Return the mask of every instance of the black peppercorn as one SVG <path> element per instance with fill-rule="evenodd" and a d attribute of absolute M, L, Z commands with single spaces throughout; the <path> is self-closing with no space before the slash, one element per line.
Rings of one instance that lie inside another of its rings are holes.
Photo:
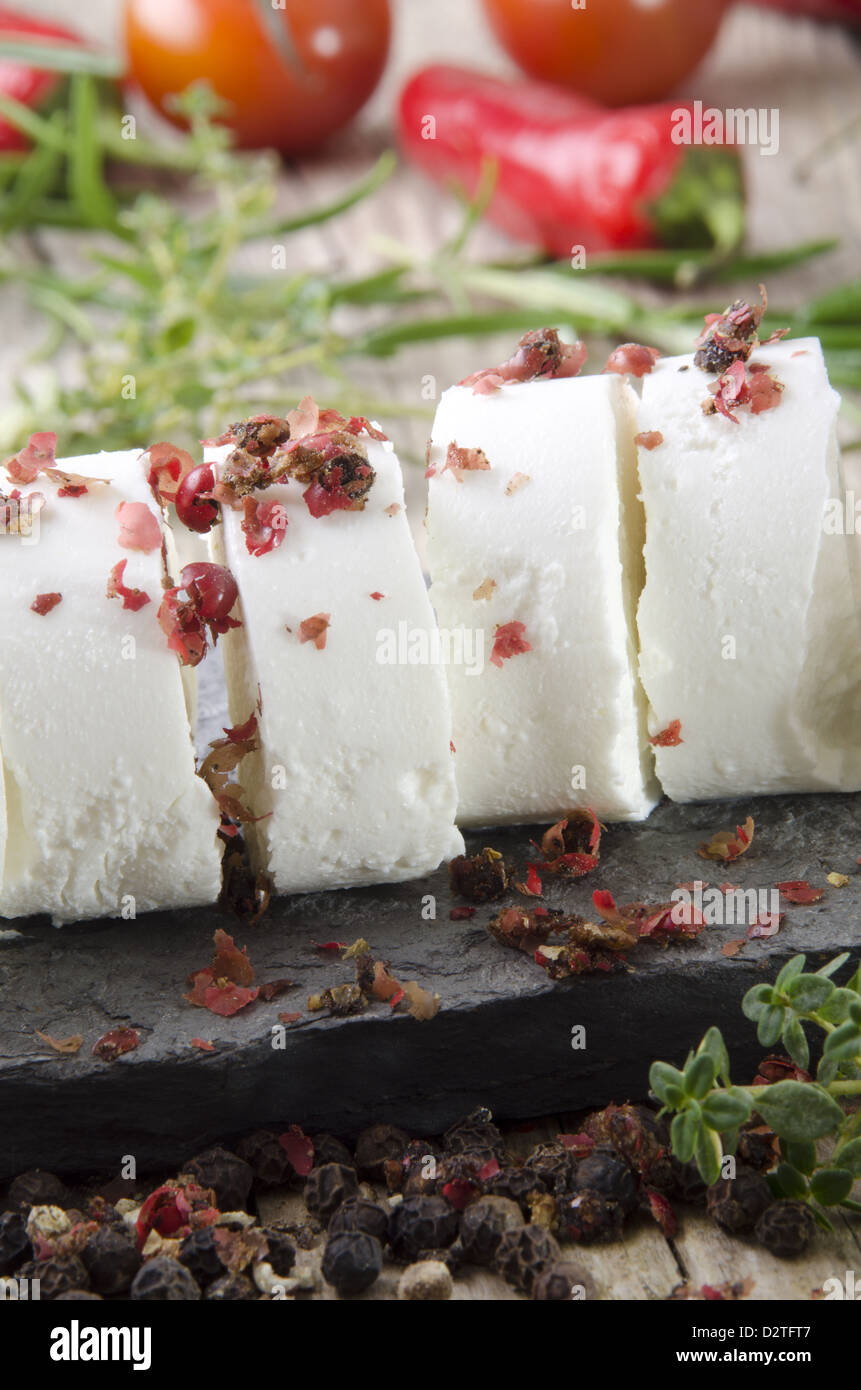
<path fill-rule="evenodd" d="M 358 1179 L 354 1168 L 343 1164 L 332 1163 L 313 1168 L 307 1178 L 304 1191 L 304 1199 L 309 1211 L 322 1220 L 327 1221 L 344 1201 L 358 1194 Z"/>
<path fill-rule="evenodd" d="M 774 1145 L 774 1137 L 773 1131 L 759 1132 L 755 1129 L 742 1130 L 739 1135 L 736 1153 L 738 1160 L 750 1168 L 764 1172 L 774 1167 L 777 1161 Z"/>
<path fill-rule="evenodd" d="M 444 1198 L 437 1196 L 411 1196 L 404 1199 L 392 1212 L 389 1227 L 389 1238 L 393 1254 L 397 1260 L 407 1263 L 419 1259 L 424 1250 L 446 1247 L 453 1242 L 458 1232 L 459 1215 Z"/>
<path fill-rule="evenodd" d="M 322 1272 L 325 1279 L 343 1296 L 355 1295 L 365 1290 L 376 1280 L 382 1269 L 382 1247 L 379 1240 L 361 1231 L 344 1231 L 330 1238 L 327 1242 L 322 1261 Z"/>
<path fill-rule="evenodd" d="M 596 1192 L 607 1200 L 617 1202 L 626 1216 L 636 1210 L 639 1203 L 638 1186 L 635 1178 L 627 1164 L 608 1146 L 597 1146 L 590 1155 L 578 1163 L 572 1181 L 572 1187 L 578 1191 L 587 1190 Z"/>
<path fill-rule="evenodd" d="M 332 1217 L 328 1229 L 330 1237 L 345 1231 L 359 1231 L 375 1237 L 383 1243 L 387 1240 L 389 1221 L 389 1212 L 382 1204 L 363 1197 L 352 1197 L 341 1204 Z"/>
<path fill-rule="evenodd" d="M 387 1185 L 389 1190 L 398 1191 L 402 1190 L 406 1195 L 435 1195 L 438 1190 L 438 1178 L 439 1166 L 443 1158 L 443 1152 L 436 1144 L 428 1140 L 412 1140 L 408 1146 L 399 1165 L 401 1176 L 399 1184 L 394 1169 L 394 1161 L 387 1167 Z"/>
<path fill-rule="evenodd" d="M 672 1163 L 674 1182 L 673 1193 L 683 1201 L 699 1204 L 705 1200 L 706 1187 L 695 1161 L 691 1160 L 683 1164 L 673 1156 Z"/>
<path fill-rule="evenodd" d="M 52 1300 L 57 1298 L 60 1294 L 72 1289 L 87 1289 L 89 1285 L 89 1277 L 86 1269 L 81 1260 L 76 1256 L 63 1257 L 54 1255 L 44 1260 L 27 1262 L 17 1272 L 17 1277 L 28 1281 L 39 1280 L 39 1295 L 41 1300 Z"/>
<path fill-rule="evenodd" d="M 288 1276 L 292 1270 L 295 1262 L 296 1250 L 294 1243 L 285 1233 L 272 1227 L 264 1227 L 263 1232 L 268 1244 L 268 1253 L 265 1258 L 277 1275 L 284 1277 Z"/>
<path fill-rule="evenodd" d="M 788 1200 L 778 1200 L 766 1208 L 756 1223 L 755 1232 L 757 1238 L 773 1255 L 784 1258 L 800 1254 L 807 1248 L 816 1230 L 815 1220 L 810 1210 L 805 1204 Z"/>
<path fill-rule="evenodd" d="M 63 1182 L 54 1174 L 38 1169 L 23 1173 L 12 1180 L 8 1190 L 8 1199 L 10 1206 L 51 1205 L 65 1209 L 72 1201 L 70 1193 Z"/>
<path fill-rule="evenodd" d="M 385 1182 L 385 1164 L 387 1160 L 402 1158 L 409 1144 L 409 1137 L 404 1131 L 393 1125 L 381 1123 L 364 1130 L 357 1139 L 355 1155 L 355 1161 L 362 1178 L 375 1182 Z"/>
<path fill-rule="evenodd" d="M 521 1209 L 515 1202 L 503 1196 L 484 1197 L 466 1208 L 461 1217 L 459 1241 L 464 1261 L 487 1267 L 492 1264 L 500 1241 L 505 1232 L 523 1224 Z"/>
<path fill-rule="evenodd" d="M 32 1255 L 32 1246 L 27 1234 L 25 1216 L 19 1211 L 8 1211 L 0 1215 L 0 1275 L 8 1274 Z"/>
<path fill-rule="evenodd" d="M 126 1292 L 142 1263 L 137 1241 L 131 1231 L 104 1225 L 90 1236 L 82 1250 L 81 1257 L 90 1277 L 90 1282 L 95 1290 L 110 1297 Z"/>
<path fill-rule="evenodd" d="M 497 900 L 507 892 L 510 879 L 510 872 L 501 854 L 486 846 L 478 854 L 471 856 L 460 855 L 450 861 L 449 868 L 450 885 L 453 892 L 473 903 L 480 904 Z"/>
<path fill-rule="evenodd" d="M 504 1143 L 502 1134 L 493 1122 L 490 1110 L 481 1107 L 462 1120 L 448 1129 L 443 1137 L 444 1148 L 448 1154 L 469 1154 L 481 1159 L 485 1162 L 493 1158 L 501 1162 L 504 1155 Z"/>
<path fill-rule="evenodd" d="M 246 1275 L 239 1273 L 227 1273 L 210 1283 L 205 1291 L 204 1298 L 208 1300 L 233 1301 L 247 1301 L 258 1300 L 259 1296 L 258 1292 L 251 1280 Z"/>
<path fill-rule="evenodd" d="M 620 1106 L 612 1105 L 589 1116 L 583 1126 L 584 1132 L 598 1144 L 610 1145 L 617 1153 L 650 1187 L 662 1192 L 672 1191 L 674 1184 L 668 1128 L 664 1120 L 643 1105 L 624 1104 Z"/>
<path fill-rule="evenodd" d="M 529 1199 L 534 1193 L 542 1194 L 547 1191 L 546 1184 L 536 1171 L 525 1167 L 505 1167 L 487 1180 L 485 1186 L 489 1194 L 509 1199 L 518 1205 L 524 1217 L 528 1219 L 530 1215 Z"/>
<path fill-rule="evenodd" d="M 764 1211 L 773 1202 L 773 1196 L 767 1180 L 761 1174 L 739 1164 L 734 1178 L 721 1179 L 707 1190 L 707 1210 L 712 1219 L 723 1229 L 731 1234 L 740 1234 L 751 1230 Z"/>
<path fill-rule="evenodd" d="M 199 1300 L 201 1296 L 200 1287 L 187 1268 L 177 1260 L 159 1255 L 145 1263 L 134 1278 L 131 1287 L 131 1299 L 137 1301 L 190 1301 Z"/>
<path fill-rule="evenodd" d="M 531 1225 L 522 1225 L 504 1232 L 497 1247 L 495 1259 L 496 1268 L 510 1284 L 526 1293 L 531 1293 L 537 1278 L 548 1267 L 561 1262 L 562 1257 L 560 1248 L 554 1237 L 542 1227 Z"/>
<path fill-rule="evenodd" d="M 594 1291 L 591 1279 L 584 1271 L 574 1264 L 560 1263 L 545 1269 L 535 1280 L 532 1291 L 532 1298 L 538 1301 L 579 1301 L 593 1296 Z"/>
<path fill-rule="evenodd" d="M 328 1133 L 321 1133 L 313 1136 L 314 1160 L 314 1166 L 321 1166 L 331 1163 L 337 1163 L 349 1166 L 356 1166 L 353 1156 L 346 1144 L 335 1136 Z"/>
<path fill-rule="evenodd" d="M 609 1242 L 621 1237 L 625 1214 L 619 1203 L 607 1199 L 595 1191 L 587 1189 L 558 1197 L 557 1207 L 562 1236 L 570 1240 L 583 1243 Z"/>
<path fill-rule="evenodd" d="M 540 1178 L 548 1191 L 554 1191 L 558 1184 L 562 1189 L 568 1184 L 573 1173 L 575 1162 L 569 1149 L 557 1141 L 546 1141 L 538 1144 L 525 1160 L 523 1167 Z"/>
<path fill-rule="evenodd" d="M 202 1188 L 211 1188 L 215 1193 L 217 1203 L 221 1211 L 244 1210 L 251 1192 L 254 1176 L 253 1171 L 249 1164 L 230 1151 L 220 1146 L 216 1146 L 192 1158 L 184 1167 L 184 1172 L 192 1175 Z"/>
<path fill-rule="evenodd" d="M 179 1248 L 178 1259 L 189 1271 L 201 1288 L 205 1288 L 213 1280 L 224 1274 L 226 1268 L 220 1257 L 213 1227 L 205 1227 L 191 1232 L 182 1242 Z"/>
<path fill-rule="evenodd" d="M 295 1173 L 284 1148 L 280 1143 L 276 1133 L 266 1130 L 258 1130 L 242 1139 L 237 1145 L 237 1155 L 251 1167 L 256 1182 L 261 1188 L 265 1188 L 287 1184 Z"/>

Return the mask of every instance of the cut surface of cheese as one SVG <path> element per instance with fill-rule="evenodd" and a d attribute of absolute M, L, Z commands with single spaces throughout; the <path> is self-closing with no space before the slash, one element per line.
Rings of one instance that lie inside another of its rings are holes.
<path fill-rule="evenodd" d="M 41 477 L 21 489 L 25 496 L 38 492 L 47 499 L 30 538 L 6 533 L 0 541 L 0 916 L 13 917 L 48 912 L 57 924 L 90 917 L 120 915 L 130 918 L 148 910 L 213 902 L 220 892 L 219 812 L 209 791 L 196 773 L 180 668 L 157 619 L 163 575 L 160 543 L 148 553 L 120 547 L 116 509 L 121 502 L 145 505 L 156 522 L 158 513 L 142 469 L 140 451 L 88 455 L 57 464 L 82 476 L 111 479 L 110 487 L 94 483 L 83 496 L 59 497 L 57 484 Z M 146 592 L 152 600 L 135 612 L 105 593 L 112 569 L 124 559 L 123 585 Z M 62 600 L 42 616 L 30 608 L 39 595 L 60 593 Z M 8 495 L 14 485 L 0 469 L 0 489 Z"/>
<path fill-rule="evenodd" d="M 416 878 L 464 849 L 455 824 L 455 792 L 448 697 L 442 668 L 433 658 L 435 622 L 406 519 L 400 466 L 391 444 L 361 436 L 376 477 L 363 508 L 314 518 L 303 500 L 303 486 L 294 480 L 267 487 L 259 499 L 281 505 L 287 524 L 282 543 L 267 554 L 249 555 L 240 512 L 223 507 L 223 524 L 211 532 L 213 560 L 229 567 L 239 585 L 241 627 L 225 635 L 223 648 L 231 717 L 239 725 L 257 711 L 260 751 L 244 757 L 238 772 L 247 805 L 260 820 L 245 827 L 256 864 L 270 873 L 278 892 L 302 892 Z M 206 461 L 221 463 L 231 452 L 229 446 L 206 448 Z"/>
<path fill-rule="evenodd" d="M 668 796 L 679 801 L 759 793 L 861 788 L 861 620 L 853 590 L 836 433 L 839 395 L 830 387 L 818 339 L 765 343 L 752 354 L 751 363 L 767 364 L 784 389 L 776 406 L 757 415 L 738 407 L 737 422 L 701 410 L 714 378 L 694 367 L 692 357 L 664 358 L 644 380 L 638 427 L 663 436 L 658 447 L 640 450 L 639 466 L 646 517 L 646 582 L 638 611 L 642 680 L 651 705 L 650 732 L 657 737 L 678 719 L 680 744 L 656 748 L 658 774 Z"/>
<path fill-rule="evenodd" d="M 576 807 L 590 807 L 601 819 L 623 821 L 645 819 L 659 797 L 636 674 L 635 611 L 642 575 L 642 516 L 637 498 L 634 393 L 618 375 L 507 384 L 488 395 L 457 385 L 442 395 L 432 431 L 427 525 L 431 594 L 441 630 L 463 634 L 462 650 L 483 660 L 453 660 L 447 668 L 452 704 L 460 822 L 469 826 L 553 819 Z M 487 466 L 459 468 L 451 448 L 483 451 Z"/>

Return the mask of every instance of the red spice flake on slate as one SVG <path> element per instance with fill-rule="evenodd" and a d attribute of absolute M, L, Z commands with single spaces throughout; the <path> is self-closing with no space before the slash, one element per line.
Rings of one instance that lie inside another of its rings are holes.
<path fill-rule="evenodd" d="M 487 924 L 487 930 L 499 944 L 528 953 L 532 953 L 547 941 L 552 932 L 559 929 L 561 919 L 552 917 L 548 914 L 541 914 L 536 910 L 522 909 L 518 907 L 509 907 L 504 909 Z"/>
<path fill-rule="evenodd" d="M 312 642 L 318 651 L 325 649 L 327 641 L 327 631 L 330 625 L 331 613 L 320 613 L 303 620 L 299 625 L 298 633 L 300 643 Z"/>
<path fill-rule="evenodd" d="M 109 1031 L 96 1041 L 92 1049 L 92 1054 L 104 1061 L 112 1061 L 120 1056 L 137 1048 L 140 1041 L 138 1032 L 131 1028 L 122 1028 Z"/>
<path fill-rule="evenodd" d="M 218 928 L 213 937 L 215 949 L 211 965 L 190 975 L 187 982 L 191 987 L 191 992 L 183 996 L 188 1002 L 223 1017 L 231 1016 L 258 998 L 259 988 L 248 988 L 254 977 L 254 971 L 245 951 L 236 947 L 233 937 Z"/>
<path fill-rule="evenodd" d="M 46 615 L 62 601 L 62 594 L 54 592 L 39 594 L 30 606 L 31 610 L 41 616 Z"/>
<path fill-rule="evenodd" d="M 301 1012 L 282 1012 L 284 1013 L 279 1013 L 278 1018 L 281 1023 L 288 1025 L 298 1022 L 302 1017 Z"/>
<path fill-rule="evenodd" d="M 746 939 L 768 938 L 777 934 L 785 914 L 763 912 L 758 914 L 749 927 Z"/>
<path fill-rule="evenodd" d="M 110 573 L 106 589 L 106 597 L 111 598 L 120 598 L 124 609 L 138 611 L 151 601 L 149 595 L 141 589 L 126 587 L 123 582 L 123 576 L 128 562 L 124 558 L 114 566 Z"/>
<path fill-rule="evenodd" d="M 502 854 L 486 845 L 479 853 L 471 856 L 459 855 L 449 862 L 449 877 L 452 891 L 472 902 L 478 904 L 498 900 L 509 887 L 510 873 Z"/>
<path fill-rule="evenodd" d="M 657 349 L 634 343 L 627 343 L 619 346 L 612 351 L 603 370 L 604 373 L 629 374 L 639 379 L 650 372 L 662 355 Z"/>
<path fill-rule="evenodd" d="M 567 345 L 561 341 L 557 330 L 549 327 L 527 332 L 519 341 L 517 349 L 512 357 L 498 366 L 477 371 L 464 378 L 459 384 L 472 387 L 475 394 L 491 394 L 504 384 L 575 376 L 579 373 L 586 359 L 587 351 L 582 341 Z"/>
<path fill-rule="evenodd" d="M 335 954 L 348 948 L 346 943 L 334 940 L 323 943 L 319 943 L 315 941 L 312 943 L 317 950 L 323 951 L 331 954 Z"/>
<path fill-rule="evenodd" d="M 5 460 L 4 467 L 13 481 L 24 484 L 33 482 L 46 465 L 50 466 L 54 463 L 58 439 L 55 432 L 37 432 L 30 436 L 27 444 L 17 454 Z"/>
<path fill-rule="evenodd" d="M 824 890 L 812 887 L 806 880 L 783 881 L 775 885 L 787 902 L 798 905 L 805 905 L 815 903 L 821 900 L 824 895 Z"/>
<path fill-rule="evenodd" d="M 195 1048 L 204 1052 L 211 1053 L 215 1051 L 215 1047 L 211 1040 L 206 1040 L 196 1037 L 191 1039 L 190 1045 Z"/>
<path fill-rule="evenodd" d="M 654 746 L 661 747 L 675 747 L 681 745 L 684 741 L 681 737 L 681 720 L 675 719 L 670 722 L 667 727 L 655 735 L 649 737 L 649 743 Z"/>
<path fill-rule="evenodd" d="M 207 649 L 207 633 L 214 647 L 220 635 L 243 624 L 229 615 L 238 599 L 238 588 L 229 568 L 206 562 L 193 562 L 181 570 L 179 585 L 165 591 L 158 615 L 159 622 L 168 639 L 168 647 L 177 654 L 182 664 L 195 666 L 204 659 Z"/>
<path fill-rule="evenodd" d="M 469 906 L 459 906 L 451 909 L 449 915 L 451 921 L 468 920 L 475 916 L 477 908 Z"/>
<path fill-rule="evenodd" d="M 262 1001 L 267 1002 L 296 987 L 294 982 L 287 978 L 281 978 L 273 981 L 262 983 L 259 987 L 259 997 Z"/>
<path fill-rule="evenodd" d="M 532 650 L 530 643 L 525 640 L 525 624 L 518 621 L 512 621 L 497 627 L 490 659 L 491 663 L 501 669 L 504 661 L 516 655 L 528 652 Z"/>
<path fill-rule="evenodd" d="M 664 437 L 660 431 L 642 431 L 634 436 L 634 443 L 650 452 L 664 442 Z"/>
<path fill-rule="evenodd" d="M 728 862 L 736 859 L 748 850 L 753 839 L 754 831 L 754 822 L 751 817 L 747 817 L 743 826 L 738 826 L 735 832 L 729 831 L 716 832 L 708 842 L 703 842 L 697 852 L 701 857 L 712 860 Z"/>
<path fill-rule="evenodd" d="M 245 537 L 246 549 L 250 555 L 257 557 L 270 553 L 281 545 L 285 537 L 288 521 L 286 509 L 279 502 L 271 500 L 259 500 L 247 495 L 243 502 L 243 517 L 241 528 Z"/>
<path fill-rule="evenodd" d="M 568 816 L 551 827 L 544 834 L 539 847 L 546 861 L 534 864 L 535 870 L 574 878 L 581 878 L 598 866 L 602 826 L 592 810 L 588 809 L 569 811 Z"/>
<path fill-rule="evenodd" d="M 291 1165 L 298 1176 L 305 1177 L 310 1173 L 314 1165 L 315 1150 L 313 1140 L 304 1134 L 303 1130 L 298 1125 L 291 1125 L 288 1130 L 278 1136 L 278 1142 L 284 1150 Z"/>
<path fill-rule="evenodd" d="M 175 503 L 181 482 L 197 465 L 189 452 L 168 442 L 161 442 L 151 446 L 145 452 L 148 462 L 147 481 L 156 501 L 162 506 Z"/>
<path fill-rule="evenodd" d="M 66 1055 L 74 1055 L 79 1051 L 83 1043 L 82 1035 L 73 1035 L 60 1039 L 36 1030 L 36 1036 L 55 1052 Z"/>
<path fill-rule="evenodd" d="M 156 517 L 145 503 L 121 501 L 116 509 L 115 514 L 119 529 L 118 543 L 121 548 L 149 553 L 160 548 L 162 539 L 161 527 Z"/>
<path fill-rule="evenodd" d="M 732 940 L 724 944 L 721 949 L 721 954 L 727 958 L 731 958 L 738 954 L 746 944 L 746 938 Z"/>
<path fill-rule="evenodd" d="M 370 594 L 371 598 L 376 601 L 380 601 L 386 597 L 384 594 L 378 591 L 375 591 Z"/>
<path fill-rule="evenodd" d="M 752 1085 L 769 1085 L 788 1079 L 807 1083 L 811 1082 L 812 1078 L 810 1073 L 796 1064 L 789 1058 L 780 1054 L 770 1054 L 759 1063 L 757 1075 L 753 1078 Z"/>
<path fill-rule="evenodd" d="M 518 891 L 527 896 L 541 896 L 542 892 L 542 883 L 536 865 L 530 863 L 528 866 L 528 874 L 525 882 L 516 882 L 515 886 Z"/>

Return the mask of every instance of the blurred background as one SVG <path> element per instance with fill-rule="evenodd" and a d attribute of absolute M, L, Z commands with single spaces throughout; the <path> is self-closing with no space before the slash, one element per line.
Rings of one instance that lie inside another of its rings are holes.
<path fill-rule="evenodd" d="M 435 398 L 452 380 L 509 356 L 522 331 L 548 323 L 589 343 L 588 370 L 600 370 L 612 345 L 632 339 L 672 352 L 691 348 L 704 316 L 766 283 L 770 305 L 763 332 L 782 327 L 822 337 L 834 382 L 846 398 L 841 423 L 849 480 L 861 498 L 861 280 L 861 0 L 766 0 L 756 5 L 687 0 L 331 0 L 20 0 L 0 10 L 0 353 L 0 448 L 12 453 L 34 429 L 56 430 L 60 456 L 169 439 L 185 446 L 256 410 L 286 411 L 308 389 L 323 403 L 379 419 L 407 462 L 421 463 Z M 684 102 L 746 111 L 748 143 L 673 144 L 673 118 Z M 419 499 L 422 469 L 415 467 L 409 489 Z"/>

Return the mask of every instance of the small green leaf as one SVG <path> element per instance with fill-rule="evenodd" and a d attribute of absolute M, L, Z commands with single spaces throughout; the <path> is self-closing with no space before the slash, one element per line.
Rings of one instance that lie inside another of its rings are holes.
<path fill-rule="evenodd" d="M 822 1006 L 834 991 L 835 986 L 830 980 L 819 974 L 801 974 L 789 982 L 785 992 L 796 1010 L 803 1012 L 813 1012 Z"/>
<path fill-rule="evenodd" d="M 750 1097 L 741 1088 L 729 1088 L 725 1090 L 714 1091 L 703 1100 L 702 1115 L 707 1125 L 714 1130 L 723 1131 L 739 1126 L 749 1120 L 753 1107 Z"/>
<path fill-rule="evenodd" d="M 700 1118 L 691 1110 L 687 1110 L 675 1116 L 671 1125 L 671 1140 L 673 1152 L 680 1162 L 686 1163 L 693 1157 L 702 1126 Z"/>
<path fill-rule="evenodd" d="M 861 962 L 849 981 L 847 981 L 845 987 L 851 990 L 857 994 L 861 995 Z"/>
<path fill-rule="evenodd" d="M 771 985 L 763 983 L 752 987 L 745 995 L 742 1002 L 742 1010 L 746 1017 L 753 1021 L 757 1021 L 761 1016 L 767 1006 L 771 1004 L 774 996 L 774 991 Z"/>
<path fill-rule="evenodd" d="M 829 1168 L 820 1170 L 813 1175 L 810 1182 L 810 1193 L 817 1201 L 826 1206 L 836 1205 L 849 1195 L 853 1184 L 853 1176 L 851 1172 L 841 1168 Z"/>
<path fill-rule="evenodd" d="M 784 1029 L 782 1037 L 783 1043 L 792 1060 L 800 1067 L 806 1069 L 809 1063 L 810 1058 L 808 1042 L 802 1025 L 799 1019 L 793 1015 L 788 1020 Z"/>
<path fill-rule="evenodd" d="M 837 1150 L 834 1156 L 839 1163 L 840 1168 L 850 1172 L 854 1178 L 861 1178 L 861 1137 L 852 1140 L 847 1144 Z"/>
<path fill-rule="evenodd" d="M 730 1063 L 728 1053 L 720 1029 L 713 1027 L 706 1032 L 701 1042 L 698 1052 L 708 1054 L 715 1063 L 716 1076 L 728 1084 L 730 1077 Z"/>
<path fill-rule="evenodd" d="M 802 1200 L 808 1195 L 808 1182 L 801 1172 L 788 1162 L 781 1162 L 775 1171 L 775 1177 L 782 1195 L 793 1200 Z"/>
<path fill-rule="evenodd" d="M 775 989 L 784 991 L 789 981 L 802 973 L 806 962 L 806 958 L 804 954 L 798 954 L 790 959 L 783 967 L 780 971 L 775 982 Z"/>
<path fill-rule="evenodd" d="M 704 1182 L 709 1186 L 717 1182 L 721 1174 L 722 1148 L 718 1134 L 701 1124 L 697 1130 L 695 1153 L 698 1168 Z"/>
<path fill-rule="evenodd" d="M 817 1159 L 817 1152 L 815 1143 L 809 1139 L 801 1141 L 787 1141 L 781 1142 L 781 1152 L 787 1162 L 802 1173 L 809 1176 L 816 1167 Z"/>
<path fill-rule="evenodd" d="M 861 1029 L 853 1020 L 849 1020 L 827 1036 L 823 1050 L 824 1055 L 837 1061 L 850 1060 L 856 1056 L 861 1048 Z"/>
<path fill-rule="evenodd" d="M 853 992 L 845 988 L 837 987 L 827 1001 L 817 1012 L 819 1017 L 825 1021 L 837 1025 L 842 1024 L 850 1015 L 852 1006 L 857 1007 L 859 1014 L 858 1022 L 861 1022 L 861 1002 Z"/>
<path fill-rule="evenodd" d="M 816 973 L 822 976 L 832 976 L 849 958 L 849 952 L 844 952 L 822 966 Z"/>
<path fill-rule="evenodd" d="M 757 1039 L 763 1047 L 772 1047 L 781 1036 L 783 1029 L 785 1014 L 784 1006 L 769 1005 L 764 1010 L 759 1020 L 757 1030 Z"/>
<path fill-rule="evenodd" d="M 834 1099 L 817 1084 L 786 1080 L 761 1089 L 755 1099 L 755 1107 L 767 1124 L 783 1138 L 791 1140 L 819 1139 L 833 1132 L 844 1121 L 843 1111 Z"/>
<path fill-rule="evenodd" d="M 838 1060 L 824 1056 L 820 1060 L 817 1069 L 817 1081 L 823 1086 L 828 1086 L 833 1082 L 837 1075 L 839 1067 Z"/>
<path fill-rule="evenodd" d="M 684 1074 L 669 1064 L 661 1062 L 654 1062 L 650 1070 L 649 1077 L 651 1089 L 662 1103 L 676 1109 L 685 1102 Z"/>
<path fill-rule="evenodd" d="M 848 1014 L 857 1024 L 861 1025 L 861 1000 L 855 999 L 852 991 L 838 991 L 842 993 L 850 994 L 851 1001 L 848 1006 Z"/>
<path fill-rule="evenodd" d="M 707 1053 L 699 1053 L 691 1059 L 685 1067 L 684 1076 L 684 1086 L 687 1094 L 697 1100 L 702 1100 L 714 1086 L 716 1075 L 716 1064 L 714 1058 Z"/>

